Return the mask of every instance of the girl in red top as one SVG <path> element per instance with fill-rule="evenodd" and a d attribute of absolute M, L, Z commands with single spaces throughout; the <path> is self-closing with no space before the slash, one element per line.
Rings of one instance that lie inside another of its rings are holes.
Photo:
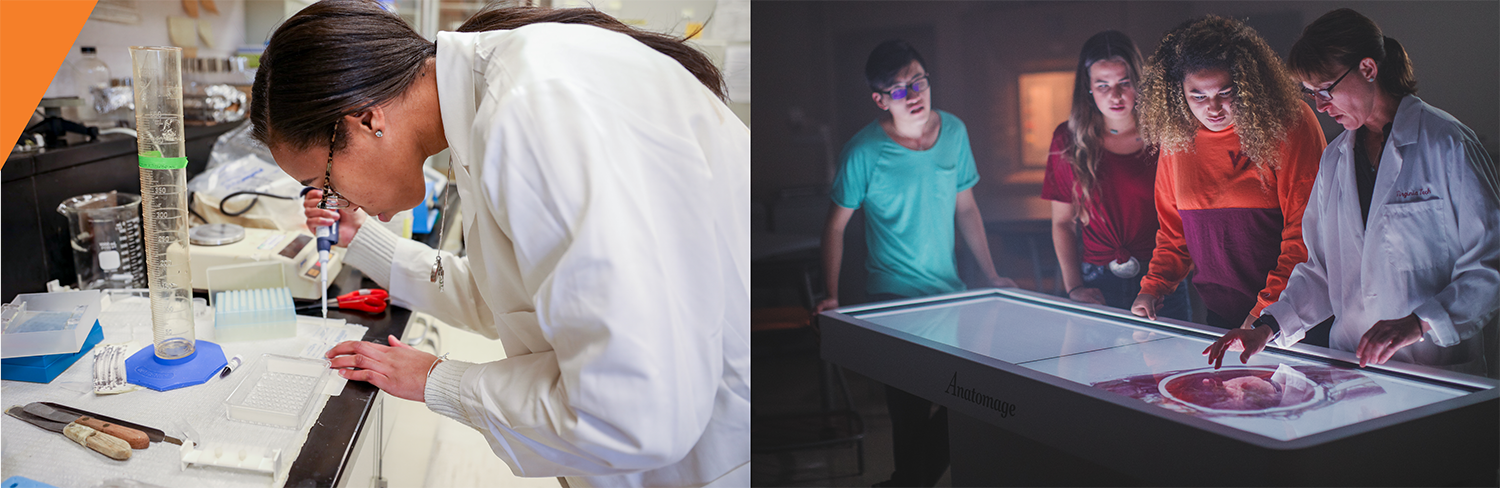
<path fill-rule="evenodd" d="M 1154 182 L 1158 157 L 1139 137 L 1135 107 L 1141 57 L 1134 43 L 1124 34 L 1114 30 L 1097 33 L 1085 42 L 1078 60 L 1070 119 L 1057 127 L 1053 137 L 1041 198 L 1052 201 L 1052 236 L 1069 299 L 1127 309 L 1140 292 L 1140 282 L 1150 260 L 1158 227 L 1154 204 Z M 1182 320 L 1191 320 L 1187 287 L 1178 287 L 1164 302 L 1158 314 Z M 1075 222 L 1081 224 L 1082 256 L 1079 252 L 1080 231 Z"/>
<path fill-rule="evenodd" d="M 1137 315 L 1154 318 L 1161 298 L 1174 290 L 1192 267 L 1198 269 L 1193 282 L 1208 312 L 1208 324 L 1226 329 L 1251 324 L 1265 306 L 1277 301 L 1294 266 L 1306 260 L 1307 252 L 1302 240 L 1301 220 L 1326 142 L 1313 110 L 1307 106 L 1279 58 L 1255 31 L 1241 22 L 1215 15 L 1184 23 L 1164 36 L 1142 84 L 1141 124 L 1144 138 L 1161 149 L 1156 178 L 1156 205 L 1160 226 L 1150 267 L 1131 310 Z"/>

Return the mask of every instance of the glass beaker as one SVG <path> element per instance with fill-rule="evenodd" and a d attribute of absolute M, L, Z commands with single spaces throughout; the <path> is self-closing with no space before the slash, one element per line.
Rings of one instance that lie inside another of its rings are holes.
<path fill-rule="evenodd" d="M 57 211 L 68 218 L 70 241 L 79 289 L 120 288 L 145 288 L 147 281 L 145 254 L 141 232 L 140 199 L 138 195 L 111 191 L 107 193 L 98 193 L 75 196 L 64 201 L 57 207 Z"/>

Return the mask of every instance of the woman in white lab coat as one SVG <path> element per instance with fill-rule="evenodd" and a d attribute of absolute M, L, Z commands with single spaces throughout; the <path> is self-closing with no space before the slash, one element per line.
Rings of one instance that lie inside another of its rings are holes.
<path fill-rule="evenodd" d="M 508 359 L 482 364 L 440 359 L 408 347 L 355 342 L 339 344 L 327 354 L 346 379 L 370 382 L 390 394 L 419 402 L 484 434 L 494 452 L 519 476 L 565 476 L 571 486 L 745 486 L 749 484 L 749 131 L 723 103 L 720 76 L 705 56 L 672 37 L 634 30 L 592 9 L 487 8 L 455 32 L 439 32 L 435 43 L 426 41 L 397 16 L 363 0 L 323 1 L 291 17 L 270 39 L 255 81 L 251 112 L 256 137 L 267 144 L 284 172 L 349 204 L 341 213 L 311 207 L 324 193 L 309 194 L 308 225 L 342 223 L 340 242 L 349 244 L 345 261 L 388 288 L 394 302 L 501 341 Z M 386 220 L 423 199 L 422 160 L 449 147 L 461 209 L 466 258 L 438 252 L 364 221 L 359 209 Z M 439 258 L 443 277 L 432 283 Z"/>
<path fill-rule="evenodd" d="M 1279 301 L 1265 308 L 1254 329 L 1231 330 L 1205 352 L 1217 368 L 1226 350 L 1242 350 L 1242 363 L 1271 341 L 1284 348 L 1302 339 L 1309 328 L 1334 315 L 1329 341 L 1332 348 L 1356 353 L 1361 367 L 1393 360 L 1485 375 L 1484 327 L 1495 321 L 1500 304 L 1500 191 L 1494 165 L 1470 128 L 1415 96 L 1416 81 L 1404 49 L 1396 40 L 1384 36 L 1374 22 L 1349 8 L 1329 12 L 1308 26 L 1293 48 L 1288 61 L 1310 101 L 1347 129 L 1326 148 L 1302 225 L 1310 258 L 1295 268 Z"/>

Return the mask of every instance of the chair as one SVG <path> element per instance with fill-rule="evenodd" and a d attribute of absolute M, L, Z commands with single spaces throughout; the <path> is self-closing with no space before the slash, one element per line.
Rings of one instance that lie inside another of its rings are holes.
<path fill-rule="evenodd" d="M 765 415 L 752 414 L 752 454 L 780 454 L 786 460 L 775 482 L 782 483 L 864 475 L 864 423 L 854 406 L 847 382 L 841 369 L 818 358 L 820 404 L 815 410 Z M 798 290 L 803 302 L 802 306 L 761 307 L 752 310 L 752 336 L 760 338 L 763 346 L 775 341 L 775 347 L 755 347 L 756 355 L 766 360 L 782 360 L 810 354 L 816 357 L 818 353 L 818 335 L 812 324 L 811 310 L 816 302 L 812 289 L 817 268 L 816 261 L 793 264 L 799 279 Z M 847 475 L 802 477 L 791 461 L 791 452 L 835 448 L 851 445 L 856 450 L 857 472 Z"/>

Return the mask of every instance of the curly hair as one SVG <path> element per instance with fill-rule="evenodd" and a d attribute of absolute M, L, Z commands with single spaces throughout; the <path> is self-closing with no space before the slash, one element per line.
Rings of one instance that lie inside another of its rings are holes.
<path fill-rule="evenodd" d="M 1279 57 L 1252 28 L 1237 20 L 1211 15 L 1185 22 L 1168 32 L 1151 58 L 1141 87 L 1138 111 L 1143 138 L 1163 150 L 1178 152 L 1192 152 L 1196 132 L 1200 125 L 1187 104 L 1183 84 L 1186 75 L 1206 69 L 1224 69 L 1229 73 L 1235 94 L 1232 102 L 1235 128 L 1245 153 L 1254 163 L 1261 181 L 1266 184 L 1269 171 L 1279 167 L 1279 147 L 1283 137 L 1298 123 L 1302 102 L 1298 85 L 1292 79 Z"/>

